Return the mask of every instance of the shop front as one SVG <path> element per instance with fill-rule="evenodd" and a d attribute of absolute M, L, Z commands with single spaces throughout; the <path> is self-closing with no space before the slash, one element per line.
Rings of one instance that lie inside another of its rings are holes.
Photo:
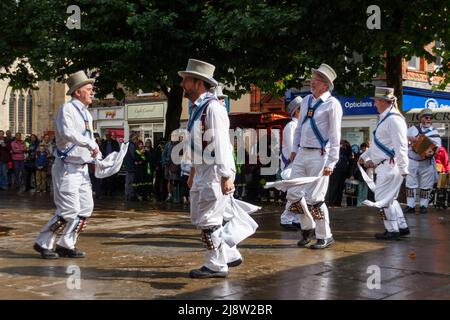
<path fill-rule="evenodd" d="M 343 111 L 343 116 L 341 128 L 341 139 L 347 140 L 352 146 L 355 145 L 359 146 L 364 142 L 370 141 L 372 139 L 371 135 L 376 127 L 378 119 L 378 113 L 373 100 L 368 97 L 366 97 L 359 99 L 355 97 L 349 97 L 337 96 L 337 98 L 341 104 Z"/>
<path fill-rule="evenodd" d="M 131 133 L 137 133 L 140 139 L 145 142 L 147 139 L 151 139 L 153 145 L 164 137 L 165 123 L 165 116 L 167 108 L 167 102 L 162 101 L 160 102 L 142 103 L 130 104 L 126 105 L 126 119 L 127 125 L 125 128 L 125 139 L 127 140 Z"/>
<path fill-rule="evenodd" d="M 107 130 L 115 134 L 116 138 L 119 142 L 124 142 L 124 118 L 124 106 L 118 106 L 116 107 L 98 108 L 94 108 L 90 109 L 94 122 L 94 126 L 95 130 L 99 133 L 100 137 L 104 138 Z"/>
<path fill-rule="evenodd" d="M 438 131 L 441 136 L 443 145 L 447 150 L 450 145 L 450 92 L 434 91 L 409 87 L 404 87 L 403 94 L 403 101 L 402 108 L 405 114 L 408 126 L 414 125 L 419 123 L 419 115 L 422 109 L 429 108 L 433 110 L 433 125 Z"/>

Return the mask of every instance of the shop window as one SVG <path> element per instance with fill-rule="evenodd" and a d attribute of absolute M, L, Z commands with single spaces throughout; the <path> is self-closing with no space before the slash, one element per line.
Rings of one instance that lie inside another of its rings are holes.
<path fill-rule="evenodd" d="M 14 134 L 16 131 L 16 100 L 17 102 L 16 96 L 12 91 L 9 98 L 9 130 L 11 130 Z"/>
<path fill-rule="evenodd" d="M 25 133 L 24 130 L 24 116 L 25 110 L 24 99 L 25 101 L 23 94 L 19 94 L 18 101 L 18 113 L 17 111 L 18 119 L 18 132 L 23 133 L 21 134 Z"/>
<path fill-rule="evenodd" d="M 32 104 L 33 104 L 31 91 L 29 91 L 26 97 L 26 132 L 29 134 L 33 133 L 32 122 Z"/>

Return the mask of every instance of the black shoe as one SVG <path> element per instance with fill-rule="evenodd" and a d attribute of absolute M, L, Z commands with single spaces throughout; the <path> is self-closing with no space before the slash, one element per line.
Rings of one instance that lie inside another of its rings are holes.
<path fill-rule="evenodd" d="M 415 208 L 413 208 L 408 206 L 404 208 L 403 211 L 404 214 L 415 213 Z"/>
<path fill-rule="evenodd" d="M 421 206 L 420 209 L 420 214 L 427 214 L 428 212 L 427 207 L 423 206 Z"/>
<path fill-rule="evenodd" d="M 335 241 L 332 236 L 331 238 L 323 239 L 317 239 L 317 242 L 309 247 L 311 248 L 309 249 L 323 249 L 328 247 L 335 243 Z"/>
<path fill-rule="evenodd" d="M 241 265 L 243 261 L 240 257 L 240 259 L 235 260 L 231 262 L 227 263 L 228 267 L 236 267 L 240 265 L 240 263 Z"/>
<path fill-rule="evenodd" d="M 58 259 L 59 257 L 58 253 L 55 252 L 51 250 L 43 248 L 39 245 L 36 242 L 33 247 L 34 250 L 40 253 L 42 258 L 45 259 Z"/>
<path fill-rule="evenodd" d="M 384 233 L 379 233 L 375 234 L 375 238 L 381 240 L 399 240 L 400 238 L 400 232 L 390 232 L 386 230 L 385 231 Z"/>
<path fill-rule="evenodd" d="M 302 235 L 302 239 L 299 241 L 298 241 L 297 245 L 300 247 L 304 247 L 308 244 L 309 244 L 311 240 L 315 233 L 315 229 L 311 229 L 309 230 L 303 230 L 301 231 Z"/>
<path fill-rule="evenodd" d="M 64 247 L 60 246 L 57 245 L 55 250 L 61 257 L 78 258 L 84 258 L 85 256 L 85 252 L 81 251 L 78 251 L 76 248 L 72 249 L 68 249 Z"/>
<path fill-rule="evenodd" d="M 408 227 L 404 228 L 399 228 L 400 237 L 401 236 L 405 236 L 410 234 L 410 231 Z"/>
<path fill-rule="evenodd" d="M 203 266 L 199 269 L 194 269 L 190 271 L 189 276 L 192 278 L 223 278 L 227 277 L 228 273 L 229 272 L 219 272 L 213 271 L 208 268 L 204 266 Z"/>

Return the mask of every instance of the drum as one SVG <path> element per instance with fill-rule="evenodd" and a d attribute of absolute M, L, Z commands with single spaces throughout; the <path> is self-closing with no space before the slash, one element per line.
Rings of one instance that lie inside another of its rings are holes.
<path fill-rule="evenodd" d="M 435 153 L 437 146 L 433 143 L 431 139 L 424 135 L 419 135 L 417 142 L 412 145 L 412 149 L 417 153 L 424 158 L 432 157 L 431 156 Z"/>

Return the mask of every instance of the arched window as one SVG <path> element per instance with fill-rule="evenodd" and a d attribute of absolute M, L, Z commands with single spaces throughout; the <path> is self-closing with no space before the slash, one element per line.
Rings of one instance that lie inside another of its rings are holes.
<path fill-rule="evenodd" d="M 24 98 L 23 94 L 19 94 L 18 101 L 18 108 L 17 113 L 18 117 L 17 122 L 17 131 L 23 134 L 24 133 Z"/>
<path fill-rule="evenodd" d="M 29 91 L 26 98 L 26 130 L 27 134 L 31 134 L 33 133 L 32 126 L 32 94 L 30 89 Z"/>
<path fill-rule="evenodd" d="M 16 96 L 12 91 L 9 98 L 9 130 L 14 134 L 16 131 Z"/>

